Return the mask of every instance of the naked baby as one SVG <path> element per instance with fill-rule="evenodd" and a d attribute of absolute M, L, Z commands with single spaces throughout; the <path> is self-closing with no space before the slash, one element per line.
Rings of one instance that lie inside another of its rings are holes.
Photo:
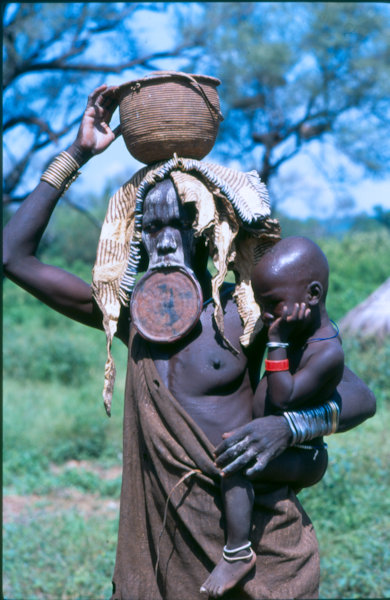
<path fill-rule="evenodd" d="M 331 420 L 338 414 L 338 407 L 333 395 L 342 377 L 344 365 L 344 357 L 339 336 L 326 311 L 325 303 L 328 286 L 329 269 L 327 259 L 319 247 L 309 239 L 301 237 L 290 237 L 280 241 L 265 254 L 255 267 L 252 274 L 252 284 L 256 300 L 261 309 L 262 318 L 268 334 L 268 356 L 265 362 L 265 373 L 256 390 L 253 409 L 253 418 L 274 414 L 283 414 L 294 430 L 293 410 L 312 408 L 329 400 Z M 220 597 L 239 582 L 255 566 L 256 558 L 251 547 L 251 516 L 254 499 L 254 493 L 251 480 L 243 473 L 222 478 L 222 494 L 225 514 L 226 540 L 222 558 L 203 585 L 200 590 L 212 597 Z M 282 482 L 287 483 L 296 490 L 312 485 L 322 478 L 327 466 L 327 454 L 326 447 L 321 436 L 307 444 L 297 444 L 269 463 L 267 467 L 256 477 L 256 481 L 275 483 Z"/>

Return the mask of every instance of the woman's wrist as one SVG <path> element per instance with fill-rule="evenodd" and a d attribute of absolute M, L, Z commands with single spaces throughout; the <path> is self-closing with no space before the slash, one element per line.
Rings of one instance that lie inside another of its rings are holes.
<path fill-rule="evenodd" d="M 92 150 L 83 148 L 77 143 L 77 140 L 67 148 L 66 152 L 71 155 L 80 167 L 87 163 L 93 155 Z"/>
<path fill-rule="evenodd" d="M 41 182 L 45 182 L 47 183 L 63 194 L 80 174 L 79 167 L 80 169 L 80 164 L 74 156 L 75 152 L 71 153 L 67 151 L 63 151 L 53 159 L 44 172 L 41 177 Z"/>
<path fill-rule="evenodd" d="M 288 422 L 283 415 L 271 415 L 267 418 L 271 418 L 277 420 L 278 430 L 278 439 L 285 442 L 286 447 L 290 447 L 293 442 L 293 433 Z"/>

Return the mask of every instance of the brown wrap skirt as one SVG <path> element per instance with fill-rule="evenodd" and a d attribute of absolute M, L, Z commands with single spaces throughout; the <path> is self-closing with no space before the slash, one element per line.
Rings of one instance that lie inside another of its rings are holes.
<path fill-rule="evenodd" d="M 114 590 L 111 600 L 202 600 L 206 597 L 199 592 L 200 587 L 220 559 L 225 541 L 221 505 L 219 474 L 213 463 L 213 447 L 207 438 L 163 384 L 148 351 L 147 343 L 137 334 L 132 337 L 129 352 L 124 418 L 123 474 L 117 554 L 113 583 Z M 257 559 L 256 566 L 242 582 L 224 596 L 224 600 L 245 600 L 304 598 L 317 598 L 319 583 L 319 560 L 317 540 L 311 522 L 291 489 L 286 486 L 267 486 L 262 485 L 256 492 L 251 540 Z"/>

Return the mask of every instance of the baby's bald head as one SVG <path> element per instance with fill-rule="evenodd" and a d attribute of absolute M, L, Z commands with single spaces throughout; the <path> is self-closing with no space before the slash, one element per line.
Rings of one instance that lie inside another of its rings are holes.
<path fill-rule="evenodd" d="M 281 240 L 265 253 L 253 269 L 252 276 L 252 284 L 256 299 L 260 298 L 264 291 L 276 287 L 299 291 L 304 290 L 314 282 L 320 284 L 321 290 L 320 299 L 324 303 L 328 287 L 329 267 L 327 258 L 317 244 L 305 237 L 288 237 Z"/>
<path fill-rule="evenodd" d="M 329 273 L 329 265 L 326 257 L 318 245 L 308 238 L 295 236 L 284 238 L 274 245 L 262 258 L 260 262 L 262 269 L 267 269 L 270 273 L 276 276 L 282 276 L 287 275 L 296 281 L 302 279 L 308 283 L 312 280 L 319 280 L 326 290 L 327 289 Z"/>

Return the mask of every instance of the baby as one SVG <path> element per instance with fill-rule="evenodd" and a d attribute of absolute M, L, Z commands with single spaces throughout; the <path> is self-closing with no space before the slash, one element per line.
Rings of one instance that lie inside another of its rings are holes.
<path fill-rule="evenodd" d="M 316 406 L 328 401 L 342 377 L 344 366 L 344 357 L 340 339 L 326 311 L 325 302 L 328 285 L 329 269 L 327 259 L 319 247 L 309 239 L 301 237 L 290 237 L 280 241 L 262 257 L 252 272 L 252 282 L 255 298 L 261 309 L 262 318 L 268 334 L 268 356 L 265 362 L 265 373 L 256 390 L 254 401 L 253 414 L 255 418 L 283 412 L 288 420 L 288 411 Z M 233 587 L 255 566 L 256 560 L 250 541 L 252 508 L 254 500 L 253 485 L 242 473 L 222 478 L 222 491 L 226 528 L 226 544 L 220 561 L 200 589 L 216 599 Z M 321 479 L 327 467 L 327 450 L 321 437 L 302 446 L 293 446 L 268 464 L 261 474 L 256 476 L 256 481 L 288 484 L 296 490 L 312 485 Z"/>

